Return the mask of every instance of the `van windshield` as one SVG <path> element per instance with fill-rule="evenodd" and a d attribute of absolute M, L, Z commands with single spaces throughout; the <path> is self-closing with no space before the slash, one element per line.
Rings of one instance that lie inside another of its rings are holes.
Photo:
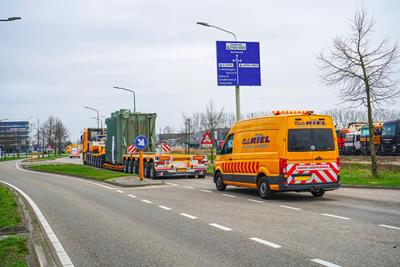
<path fill-rule="evenodd" d="M 288 151 L 291 152 L 316 151 L 334 151 L 334 141 L 331 129 L 289 129 L 288 134 Z"/>
<path fill-rule="evenodd" d="M 385 123 L 383 127 L 382 134 L 384 136 L 392 136 L 396 135 L 396 123 Z"/>

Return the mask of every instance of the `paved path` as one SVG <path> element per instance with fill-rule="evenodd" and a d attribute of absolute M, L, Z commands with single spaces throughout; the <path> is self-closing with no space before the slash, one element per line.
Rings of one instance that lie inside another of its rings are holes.
<path fill-rule="evenodd" d="M 325 266 L 398 266 L 400 262 L 400 191 L 388 190 L 342 189 L 335 192 L 328 192 L 321 200 L 304 193 L 279 193 L 271 200 L 261 200 L 254 190 L 230 187 L 226 192 L 217 192 L 211 179 L 166 179 L 167 185 L 142 188 L 119 188 L 85 180 L 58 175 L 34 173 L 16 169 L 14 161 L 0 163 L 0 178 L 22 189 L 36 202 L 61 242 L 75 266 Z"/>

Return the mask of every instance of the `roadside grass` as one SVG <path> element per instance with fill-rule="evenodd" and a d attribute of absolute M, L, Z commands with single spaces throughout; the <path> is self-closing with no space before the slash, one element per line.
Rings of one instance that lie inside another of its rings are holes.
<path fill-rule="evenodd" d="M 131 175 L 121 172 L 102 169 L 97 169 L 89 166 L 73 164 L 69 163 L 64 164 L 53 164 L 37 165 L 27 166 L 32 170 L 51 173 L 64 174 L 69 175 L 86 178 L 95 180 L 102 181 L 112 178 L 115 178 L 125 176 L 129 176 Z"/>
<path fill-rule="evenodd" d="M 18 207 L 15 201 L 12 193 L 5 187 L 1 185 L 0 186 L 0 228 L 8 228 L 13 227 L 18 225 L 22 222 L 21 221 L 17 208 Z"/>
<path fill-rule="evenodd" d="M 20 158 L 16 157 L 9 157 L 5 158 L 4 155 L 0 160 L 0 162 L 7 161 L 22 159 L 26 159 L 28 157 L 22 156 L 18 157 Z"/>
<path fill-rule="evenodd" d="M 378 177 L 373 177 L 370 170 L 370 164 L 345 163 L 341 163 L 341 174 L 340 178 L 343 185 L 351 185 L 374 186 L 400 187 L 400 166 L 390 165 L 379 165 L 378 172 Z"/>
<path fill-rule="evenodd" d="M 0 241 L 0 266 L 4 266 L 23 267 L 27 265 L 25 258 L 28 254 L 27 241 L 25 237 L 20 235 L 14 235 L 6 238 Z"/>

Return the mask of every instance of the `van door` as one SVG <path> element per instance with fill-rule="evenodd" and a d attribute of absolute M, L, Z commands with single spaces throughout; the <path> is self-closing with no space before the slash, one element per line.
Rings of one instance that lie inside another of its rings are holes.
<path fill-rule="evenodd" d="M 234 138 L 234 134 L 232 133 L 227 137 L 223 147 L 220 153 L 219 159 L 221 163 L 222 168 L 224 177 L 224 179 L 228 180 L 232 180 L 229 178 L 231 178 L 233 171 L 233 162 L 232 157 Z"/>
<path fill-rule="evenodd" d="M 337 145 L 335 142 L 333 127 L 329 127 L 331 123 L 325 122 L 325 118 L 310 115 L 312 116 L 301 116 L 302 121 L 297 124 L 298 127 L 293 127 L 288 129 L 287 168 L 287 182 L 289 185 L 306 184 L 329 183 L 337 182 L 338 178 L 337 156 L 338 158 Z"/>

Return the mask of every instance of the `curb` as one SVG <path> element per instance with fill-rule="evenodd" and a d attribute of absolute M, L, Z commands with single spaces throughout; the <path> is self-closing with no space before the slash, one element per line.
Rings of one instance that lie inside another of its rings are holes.
<path fill-rule="evenodd" d="M 27 209 L 27 215 L 25 212 L 23 216 L 27 216 L 30 221 L 28 223 L 32 225 L 36 223 L 36 227 L 32 226 L 34 230 L 32 231 L 29 231 L 31 242 L 28 246 L 33 246 L 32 251 L 34 254 L 35 261 L 41 266 L 55 266 L 72 267 L 74 266 L 58 239 L 38 207 L 34 201 L 23 191 L 17 187 L 7 182 L 0 180 L 0 183 L 8 188 L 18 195 L 22 205 Z M 44 251 L 43 245 L 38 247 L 39 240 L 33 244 L 33 231 L 39 232 L 40 237 L 45 244 L 48 257 Z M 33 214 L 34 220 L 31 219 Z"/>
<path fill-rule="evenodd" d="M 366 189 L 379 189 L 392 190 L 396 190 L 400 191 L 400 187 L 394 187 L 378 186 L 371 186 L 355 185 L 345 185 L 341 184 L 341 187 L 344 188 L 349 188 Z"/>

